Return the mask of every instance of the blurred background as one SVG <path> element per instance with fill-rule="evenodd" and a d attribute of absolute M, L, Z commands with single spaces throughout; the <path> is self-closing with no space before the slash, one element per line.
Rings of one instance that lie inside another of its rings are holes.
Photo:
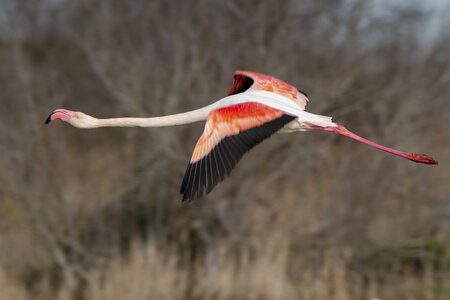
<path fill-rule="evenodd" d="M 243 1 L 85 0 L 1 1 L 0 13 L 0 299 L 414 299 L 450 299 L 450 135 L 450 7 L 448 1 L 418 1 L 291 0 Z M 309 93 L 308 112 L 334 116 L 334 120 L 365 137 L 403 151 L 429 154 L 441 163 L 437 166 L 416 164 L 331 133 L 315 132 L 275 135 L 245 155 L 231 176 L 205 197 L 190 204 L 180 203 L 179 187 L 192 150 L 203 129 L 203 123 L 165 128 L 112 128 L 80 130 L 58 121 L 44 126 L 44 120 L 56 107 L 82 111 L 97 117 L 152 116 L 176 113 L 202 107 L 227 95 L 235 69 L 247 69 L 275 76 Z"/>

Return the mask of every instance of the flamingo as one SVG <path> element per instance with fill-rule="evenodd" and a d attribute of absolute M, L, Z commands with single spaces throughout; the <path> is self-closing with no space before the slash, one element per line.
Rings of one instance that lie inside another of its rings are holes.
<path fill-rule="evenodd" d="M 304 110 L 308 100 L 307 94 L 291 85 L 271 76 L 249 71 L 236 71 L 234 75 L 234 82 L 227 96 L 214 103 L 199 109 L 172 115 L 148 118 L 120 118 L 98 119 L 81 112 L 72 111 L 65 109 L 56 109 L 48 116 L 45 123 L 58 119 L 66 122 L 77 128 L 122 127 L 156 127 L 177 125 L 206 120 L 205 128 L 196 145 L 186 170 L 181 186 L 182 201 L 190 201 L 198 198 L 209 192 L 230 173 L 244 154 L 261 142 L 277 132 L 287 132 L 311 130 L 318 130 L 334 132 L 387 152 L 410 160 L 418 163 L 431 164 L 438 164 L 435 160 L 425 154 L 407 153 L 385 147 L 363 138 L 351 132 L 344 127 L 333 122 L 330 117 L 309 113 Z"/>

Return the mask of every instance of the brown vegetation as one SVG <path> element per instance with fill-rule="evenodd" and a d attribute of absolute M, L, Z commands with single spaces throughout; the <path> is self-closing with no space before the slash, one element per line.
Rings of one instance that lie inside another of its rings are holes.
<path fill-rule="evenodd" d="M 450 291 L 449 135 L 447 125 L 450 119 L 450 38 L 445 21 L 434 40 L 425 35 L 423 25 L 430 16 L 418 9 L 402 8 L 381 16 L 373 13 L 378 8 L 363 1 L 215 1 L 131 1 L 109 0 L 103 1 L 11 1 L 0 3 L 0 230 L 0 299 L 435 299 L 449 299 Z M 234 69 L 248 69 L 276 76 L 306 91 L 311 99 L 308 111 L 333 116 L 335 120 L 367 138 L 401 150 L 429 154 L 439 161 L 439 166 L 418 165 L 335 135 L 318 132 L 276 135 L 247 154 L 230 177 L 205 198 L 191 204 L 181 204 L 178 191 L 185 168 L 203 124 L 169 128 L 79 130 L 58 122 L 44 127 L 45 117 L 55 108 L 78 110 L 100 117 L 123 116 L 153 116 L 195 109 L 223 97 L 231 86 Z"/>

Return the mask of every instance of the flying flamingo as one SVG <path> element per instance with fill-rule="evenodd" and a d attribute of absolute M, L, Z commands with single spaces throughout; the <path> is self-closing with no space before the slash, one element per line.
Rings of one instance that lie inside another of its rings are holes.
<path fill-rule="evenodd" d="M 236 71 L 234 75 L 234 81 L 227 97 L 205 107 L 188 112 L 165 116 L 149 118 L 122 118 L 98 119 L 81 112 L 76 112 L 64 109 L 57 109 L 45 120 L 46 124 L 55 119 L 59 119 L 79 128 L 118 127 L 158 127 L 185 124 L 206 120 L 205 128 L 195 147 L 182 182 L 180 191 L 183 196 L 182 201 L 195 199 L 209 192 L 230 173 L 243 155 L 252 148 L 278 131 L 287 131 L 320 130 L 334 132 L 351 138 L 379 149 L 418 163 L 437 164 L 435 160 L 424 154 L 408 153 L 402 152 L 376 144 L 357 135 L 331 121 L 331 117 L 321 116 L 304 111 L 308 99 L 305 93 L 290 85 L 276 78 L 258 73 L 247 71 Z"/>

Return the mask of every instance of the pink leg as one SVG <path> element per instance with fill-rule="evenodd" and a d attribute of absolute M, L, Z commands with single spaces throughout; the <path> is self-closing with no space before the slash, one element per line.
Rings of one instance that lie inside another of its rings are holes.
<path fill-rule="evenodd" d="M 326 131 L 335 132 L 341 135 L 346 136 L 384 151 L 406 158 L 410 160 L 418 163 L 433 164 L 438 164 L 438 162 L 428 156 L 424 154 L 411 153 L 407 153 L 399 151 L 386 147 L 380 145 L 363 138 L 351 132 L 342 126 L 329 127 L 311 126 L 302 126 L 302 129 L 317 130 L 321 130 Z"/>

